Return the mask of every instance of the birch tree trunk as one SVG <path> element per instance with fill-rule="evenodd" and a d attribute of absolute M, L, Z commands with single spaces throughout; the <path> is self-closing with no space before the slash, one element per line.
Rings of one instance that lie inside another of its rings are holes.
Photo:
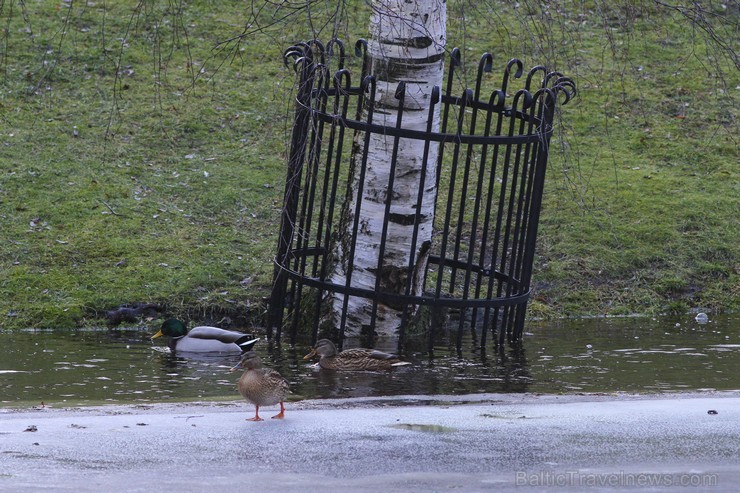
<path fill-rule="evenodd" d="M 434 142 L 428 152 L 423 180 L 424 192 L 419 201 L 424 142 L 405 139 L 399 141 L 392 191 L 388 189 L 390 177 L 394 137 L 372 133 L 365 149 L 366 137 L 364 133 L 356 133 L 351 164 L 355 174 L 344 208 L 337 246 L 337 260 L 332 278 L 333 283 L 369 289 L 379 287 L 382 291 L 404 294 L 409 276 L 413 279 L 411 294 L 420 294 L 431 240 L 436 192 L 436 166 L 438 147 Z M 400 83 L 405 83 L 405 99 L 402 122 L 403 129 L 427 130 L 432 88 L 443 84 L 443 58 L 446 41 L 446 0 L 373 0 L 369 42 L 370 72 L 377 81 L 373 123 L 396 127 L 399 102 L 395 95 Z M 379 305 L 374 314 L 371 300 L 351 296 L 346 304 L 346 336 L 358 335 L 374 321 L 376 334 L 381 337 L 395 335 L 400 325 L 402 312 L 407 307 Z M 337 327 L 340 322 L 345 305 L 344 296 L 335 294 L 332 300 L 332 316 Z M 381 233 L 387 223 L 387 240 L 384 247 L 382 269 L 378 270 Z M 361 196 L 358 196 L 360 163 L 366 152 L 367 160 Z M 354 248 L 348 246 L 347 238 L 357 219 L 359 226 Z M 415 251 L 411 253 L 412 235 L 417 212 L 419 228 Z M 439 111 L 435 111 L 431 131 L 439 132 Z M 390 200 L 390 213 L 386 215 L 386 202 Z M 363 120 L 371 108 L 365 107 Z M 359 201 L 359 217 L 355 217 Z"/>

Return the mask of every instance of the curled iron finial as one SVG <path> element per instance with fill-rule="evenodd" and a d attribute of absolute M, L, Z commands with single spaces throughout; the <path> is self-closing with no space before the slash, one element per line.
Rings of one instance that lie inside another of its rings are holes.
<path fill-rule="evenodd" d="M 321 64 L 325 64 L 326 62 L 325 58 L 326 54 L 326 49 L 324 45 L 319 39 L 313 39 L 308 42 L 308 44 L 314 53 L 319 55 Z"/>
<path fill-rule="evenodd" d="M 516 66 L 516 71 L 513 75 L 513 78 L 519 79 L 523 72 L 523 63 L 518 59 L 514 58 L 509 61 L 506 66 L 502 83 L 502 91 L 506 92 L 510 78 L 512 77 L 511 72 L 513 67 Z"/>
<path fill-rule="evenodd" d="M 289 47 L 285 50 L 285 54 L 286 54 L 293 51 L 298 51 L 302 53 L 306 51 L 309 47 L 308 43 L 304 42 L 299 42 Z"/>
<path fill-rule="evenodd" d="M 464 91 L 460 100 L 460 123 L 462 122 L 464 113 L 466 109 L 470 104 L 475 102 L 474 93 L 470 88 L 464 89 Z"/>
<path fill-rule="evenodd" d="M 371 75 L 367 75 L 369 76 L 364 77 L 361 83 L 361 90 L 364 92 L 370 91 L 374 93 L 376 82 L 375 76 Z"/>
<path fill-rule="evenodd" d="M 453 68 L 461 65 L 462 63 L 461 58 L 461 54 L 459 48 L 455 47 L 452 51 L 450 55 L 450 67 Z"/>
<path fill-rule="evenodd" d="M 404 81 L 400 81 L 397 86 L 395 93 L 395 98 L 399 100 L 401 100 L 405 97 L 406 87 L 406 82 Z"/>
<path fill-rule="evenodd" d="M 460 99 L 459 106 L 459 111 L 457 123 L 457 134 L 459 135 L 463 133 L 463 125 L 465 118 L 465 113 L 467 106 L 475 101 L 474 98 L 472 89 L 467 88 L 464 91 Z"/>
<path fill-rule="evenodd" d="M 516 109 L 518 105 L 520 100 L 523 99 L 523 102 L 521 108 L 523 110 L 529 109 L 533 102 L 532 94 L 526 89 L 520 89 L 515 95 L 513 100 L 512 109 Z"/>
<path fill-rule="evenodd" d="M 333 84 L 336 89 L 342 89 L 347 90 L 351 88 L 351 74 L 349 70 L 345 69 L 341 69 L 336 71 L 333 77 Z"/>
<path fill-rule="evenodd" d="M 504 91 L 500 89 L 493 91 L 489 99 L 489 104 L 494 111 L 501 111 L 504 107 L 506 95 Z"/>
<path fill-rule="evenodd" d="M 520 60 L 515 58 L 510 60 L 507 64 L 505 71 L 506 76 L 509 77 L 513 66 L 516 65 L 517 69 L 514 74 L 514 78 L 520 78 L 523 73 L 523 62 Z"/>
<path fill-rule="evenodd" d="M 550 81 L 554 79 L 557 80 L 557 78 L 563 77 L 562 73 L 558 71 L 554 71 L 547 73 L 547 74 L 544 78 L 542 85 L 542 87 L 550 87 Z"/>
<path fill-rule="evenodd" d="M 447 76 L 447 81 L 445 89 L 445 94 L 449 96 L 452 94 L 453 83 L 455 79 L 455 72 L 457 67 L 461 65 L 461 56 L 459 48 L 453 48 L 450 54 L 450 61 Z"/>
<path fill-rule="evenodd" d="M 296 69 L 296 61 L 299 59 L 303 60 L 306 56 L 307 52 L 310 52 L 310 46 L 306 43 L 302 42 L 291 46 L 285 50 L 283 54 L 283 58 L 284 64 L 286 68 L 290 66 L 290 60 L 292 59 L 293 64 L 293 68 Z"/>
<path fill-rule="evenodd" d="M 538 65 L 529 70 L 526 80 L 525 88 L 530 91 L 532 88 L 531 84 L 534 76 L 537 72 L 542 72 L 544 77 L 547 72 L 546 66 Z M 544 87 L 545 85 L 544 83 L 539 87 Z"/>
<path fill-rule="evenodd" d="M 532 102 L 540 101 L 540 103 L 537 107 L 537 117 L 540 118 L 542 123 L 546 122 L 549 126 L 552 122 L 553 115 L 555 108 L 557 97 L 554 91 L 551 88 L 543 87 L 535 92 Z M 533 108 L 532 114 L 533 117 L 535 112 Z M 541 129 L 545 129 L 542 126 Z"/>
<path fill-rule="evenodd" d="M 360 57 L 364 57 L 364 56 L 367 52 L 368 45 L 367 40 L 363 39 L 358 39 L 355 44 L 354 49 L 355 47 L 355 56 Z"/>
<path fill-rule="evenodd" d="M 544 99 L 546 104 L 549 99 L 553 104 L 556 99 L 555 90 L 554 92 L 552 88 L 544 87 L 539 89 L 535 92 L 533 96 L 533 100 Z"/>
<path fill-rule="evenodd" d="M 311 64 L 312 60 L 310 57 L 306 56 L 301 56 L 303 57 L 298 57 L 294 60 L 293 67 L 294 71 L 297 72 L 299 71 L 299 67 L 303 65 L 305 67 L 309 67 L 313 64 Z"/>
<path fill-rule="evenodd" d="M 576 96 L 577 92 L 576 85 L 572 79 L 568 77 L 559 77 L 555 82 L 552 87 L 553 91 L 557 94 L 561 93 L 565 95 L 565 98 L 561 104 L 564 105 L 568 103 L 572 99 Z"/>
<path fill-rule="evenodd" d="M 365 93 L 369 93 L 365 99 L 370 102 L 367 106 L 367 122 L 371 124 L 373 119 L 374 113 L 374 109 L 376 101 L 376 93 L 377 83 L 376 78 L 372 75 L 367 75 L 361 82 L 361 90 Z"/>
<path fill-rule="evenodd" d="M 339 50 L 339 59 L 338 68 L 340 69 L 344 68 L 345 58 L 345 47 L 343 41 L 337 37 L 333 38 L 327 43 L 326 48 L 327 53 L 330 57 L 334 55 L 335 45 Z"/>
<path fill-rule="evenodd" d="M 431 98 L 431 104 L 434 105 L 438 104 L 440 100 L 441 96 L 441 92 L 440 87 L 435 85 L 432 89 Z"/>
<path fill-rule="evenodd" d="M 493 57 L 491 53 L 485 52 L 481 57 L 479 61 L 478 70 L 478 74 L 479 78 L 482 76 L 483 72 L 490 73 L 492 69 Z"/>
<path fill-rule="evenodd" d="M 362 58 L 361 79 L 368 75 L 369 69 L 369 58 L 367 54 L 368 48 L 368 42 L 364 39 L 358 39 L 355 44 L 355 56 Z"/>
<path fill-rule="evenodd" d="M 480 91 L 484 72 L 485 73 L 490 73 L 492 68 L 493 57 L 490 53 L 486 52 L 481 57 L 479 61 L 478 68 L 476 83 L 475 95 L 476 101 L 480 96 Z"/>
<path fill-rule="evenodd" d="M 474 95 L 472 90 L 468 88 L 463 92 L 463 93 L 460 104 L 462 108 L 466 107 L 470 102 L 474 100 Z"/>

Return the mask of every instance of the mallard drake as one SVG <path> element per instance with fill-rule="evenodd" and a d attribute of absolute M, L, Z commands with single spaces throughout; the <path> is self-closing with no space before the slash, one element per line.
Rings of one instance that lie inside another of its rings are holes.
<path fill-rule="evenodd" d="M 150 338 L 153 340 L 162 336 L 169 336 L 168 346 L 172 352 L 213 353 L 224 353 L 239 354 L 250 350 L 259 339 L 240 332 L 226 330 L 209 326 L 198 326 L 188 331 L 184 323 L 179 320 L 172 318 L 164 321 L 160 330 Z"/>
<path fill-rule="evenodd" d="M 409 363 L 401 361 L 396 355 L 372 349 L 360 348 L 356 348 L 348 349 L 338 353 L 336 347 L 333 342 L 327 339 L 322 339 L 318 341 L 309 354 L 305 355 L 303 359 L 308 360 L 316 356 L 320 356 L 319 364 L 321 368 L 332 370 L 366 371 L 371 370 L 389 370 L 396 366 L 408 365 Z"/>
<path fill-rule="evenodd" d="M 284 419 L 284 399 L 290 393 L 289 384 L 278 372 L 270 369 L 263 368 L 261 358 L 253 351 L 249 351 L 243 354 L 240 361 L 231 371 L 241 369 L 245 370 L 238 382 L 238 389 L 241 395 L 249 402 L 255 405 L 255 416 L 246 420 L 251 421 L 264 421 L 258 415 L 259 407 L 280 404 L 280 412 L 272 419 Z"/>

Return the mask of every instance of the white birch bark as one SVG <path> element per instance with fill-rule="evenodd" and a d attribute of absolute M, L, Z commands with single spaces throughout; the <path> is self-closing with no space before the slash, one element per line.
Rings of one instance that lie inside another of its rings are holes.
<path fill-rule="evenodd" d="M 358 197 L 359 167 L 365 148 L 365 134 L 357 133 L 352 158 L 355 174 L 343 217 L 344 238 L 337 242 L 337 261 L 331 282 L 345 285 L 351 262 L 351 286 L 375 290 L 381 235 L 384 223 L 389 222 L 379 289 L 403 294 L 408 276 L 413 276 L 412 294 L 420 294 L 432 233 L 438 148 L 434 142 L 428 153 L 422 200 L 418 198 L 425 142 L 408 139 L 400 139 L 392 193 L 388 189 L 394 140 L 392 136 L 373 134 L 368 143 L 366 172 L 362 187 L 362 195 Z M 402 124 L 403 128 L 422 130 L 427 128 L 432 88 L 443 83 L 443 57 L 446 41 L 446 4 L 444 0 L 372 0 L 373 13 L 371 17 L 368 50 L 371 62 L 370 74 L 375 76 L 377 83 L 373 122 L 390 127 L 396 126 L 399 102 L 395 96 L 399 83 L 405 82 L 406 92 Z M 363 327 L 371 323 L 372 301 L 352 296 L 349 300 L 345 336 L 359 335 Z M 376 312 L 375 331 L 378 336 L 395 336 L 401 321 L 402 307 L 393 307 L 380 304 Z M 361 201 L 358 235 L 352 259 L 347 239 L 354 223 L 357 200 Z M 332 314 L 335 324 L 339 324 L 344 304 L 342 295 L 334 294 L 332 301 Z M 411 252 L 413 219 L 418 209 L 421 216 L 415 252 Z M 433 117 L 432 131 L 439 131 L 439 110 Z M 386 200 L 391 197 L 390 215 L 385 218 Z M 408 268 L 411 254 L 414 258 L 412 273 Z"/>

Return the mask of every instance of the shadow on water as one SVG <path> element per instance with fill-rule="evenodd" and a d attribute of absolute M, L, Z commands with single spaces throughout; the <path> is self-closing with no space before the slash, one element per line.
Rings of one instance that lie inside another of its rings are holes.
<path fill-rule="evenodd" d="M 692 316 L 656 319 L 638 318 L 570 320 L 551 322 L 528 322 L 523 346 L 499 352 L 474 348 L 473 338 L 467 333 L 460 353 L 455 349 L 455 336 L 439 336 L 432 355 L 411 347 L 403 357 L 414 364 L 386 372 L 340 373 L 320 370 L 301 358 L 310 350 L 305 344 L 294 347 L 260 342 L 256 348 L 267 365 L 281 372 L 290 381 L 293 392 L 301 398 L 311 398 L 523 392 L 554 393 L 579 392 L 653 392 L 740 389 L 737 367 L 740 362 L 740 326 L 737 315 L 724 315 L 700 325 Z M 238 360 L 238 356 L 179 357 L 156 351 L 146 330 L 29 330 L 12 332 L 0 331 L 0 405 L 54 404 L 69 405 L 100 403 L 137 403 L 201 399 L 238 398 L 235 385 L 239 375 L 228 371 Z"/>

